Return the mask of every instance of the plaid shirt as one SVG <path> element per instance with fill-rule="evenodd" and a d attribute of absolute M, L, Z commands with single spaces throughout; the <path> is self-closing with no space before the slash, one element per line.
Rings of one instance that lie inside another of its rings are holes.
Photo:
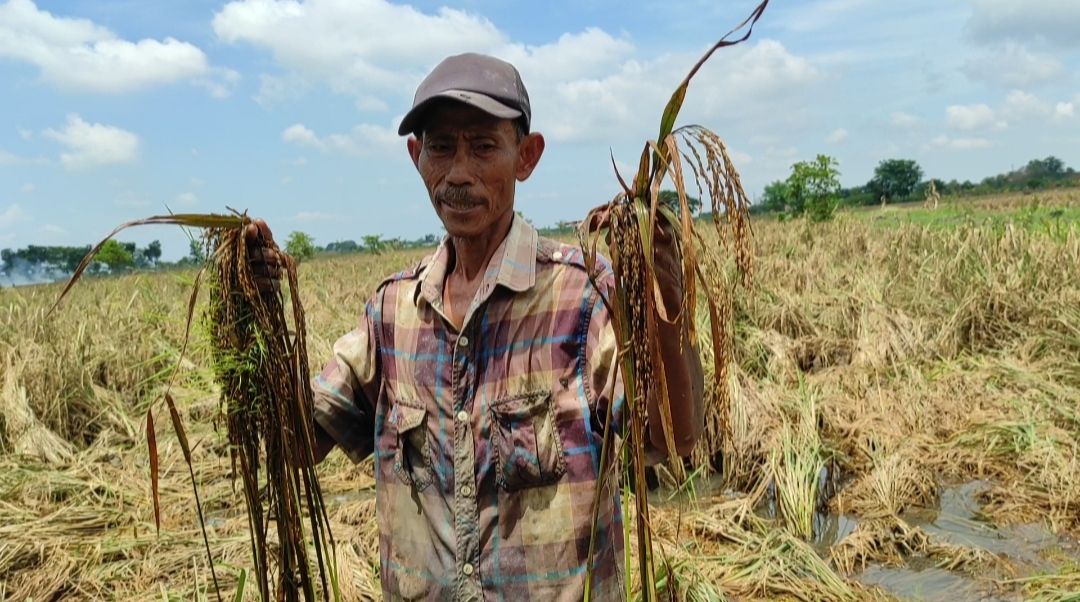
<path fill-rule="evenodd" d="M 593 502 L 599 483 L 602 420 L 610 403 L 622 406 L 622 385 L 617 377 L 615 341 L 607 310 L 588 277 L 580 249 L 539 237 L 532 227 L 516 216 L 510 231 L 491 260 L 459 333 L 446 320 L 442 299 L 449 250 L 446 242 L 416 267 L 387 279 L 368 302 L 358 327 L 335 342 L 334 358 L 315 381 L 316 419 L 355 462 L 374 452 L 383 593 L 386 600 L 582 600 L 585 586 Z M 609 467 L 600 503 L 592 592 L 592 600 L 624 600 L 622 519 L 615 471 Z M 614 280 L 606 263 L 596 281 L 608 289 Z"/>

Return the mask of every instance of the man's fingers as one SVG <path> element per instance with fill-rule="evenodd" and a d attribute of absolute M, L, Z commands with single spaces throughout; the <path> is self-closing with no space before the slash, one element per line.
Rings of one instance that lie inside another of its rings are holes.
<path fill-rule="evenodd" d="M 280 264 L 282 262 L 278 251 L 271 248 L 254 246 L 248 248 L 248 258 L 250 262 L 255 263 Z"/>
<path fill-rule="evenodd" d="M 263 238 L 264 244 L 271 245 L 274 241 L 271 230 L 265 220 L 260 218 L 253 221 L 253 225 L 256 227 L 259 234 Z"/>
<path fill-rule="evenodd" d="M 245 227 L 245 238 L 250 242 L 260 242 L 265 245 L 272 245 L 274 241 L 272 232 L 264 219 L 259 218 L 254 220 Z"/>

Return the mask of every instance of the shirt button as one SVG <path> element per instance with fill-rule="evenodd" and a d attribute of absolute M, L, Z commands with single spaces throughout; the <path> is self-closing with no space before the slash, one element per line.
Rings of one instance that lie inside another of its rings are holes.
<path fill-rule="evenodd" d="M 461 487 L 460 491 L 462 496 L 466 497 L 471 496 L 472 492 L 471 486 L 465 485 Z"/>
<path fill-rule="evenodd" d="M 466 411 L 462 410 L 457 413 L 456 417 L 459 422 L 464 422 L 468 420 L 469 419 L 469 415 Z"/>
<path fill-rule="evenodd" d="M 468 346 L 469 342 L 469 341 L 468 337 L 464 336 L 460 336 L 457 343 L 459 347 L 464 347 Z"/>
<path fill-rule="evenodd" d="M 473 565 L 467 563 L 462 566 L 462 571 L 464 575 L 468 576 L 472 574 L 474 569 Z"/>
<path fill-rule="evenodd" d="M 563 257 L 563 253 L 560 251 L 555 251 L 552 255 L 552 259 L 556 261 L 560 261 Z"/>

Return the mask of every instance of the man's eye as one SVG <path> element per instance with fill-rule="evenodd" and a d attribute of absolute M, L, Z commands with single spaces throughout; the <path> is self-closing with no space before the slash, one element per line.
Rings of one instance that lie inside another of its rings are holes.
<path fill-rule="evenodd" d="M 478 151 L 485 152 L 489 152 L 493 151 L 496 147 L 496 145 L 492 143 L 485 142 L 481 142 L 476 145 L 475 146 Z"/>

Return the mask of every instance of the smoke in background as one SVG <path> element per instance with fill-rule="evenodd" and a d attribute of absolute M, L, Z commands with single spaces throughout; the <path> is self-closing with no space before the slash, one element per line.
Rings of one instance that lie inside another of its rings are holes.
<path fill-rule="evenodd" d="M 0 268 L 0 286 L 5 288 L 49 283 L 70 278 L 70 272 L 43 264 L 30 262 L 20 258 L 14 258 L 6 269 Z"/>

